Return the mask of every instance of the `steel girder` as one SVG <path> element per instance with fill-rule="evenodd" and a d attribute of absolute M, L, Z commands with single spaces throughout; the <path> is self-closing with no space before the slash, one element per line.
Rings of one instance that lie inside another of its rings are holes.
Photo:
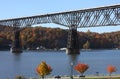
<path fill-rule="evenodd" d="M 101 26 L 111 26 L 120 25 L 120 5 L 112 5 L 114 6 L 110 6 L 95 8 L 87 9 L 72 11 L 58 13 L 50 14 L 40 15 L 27 17 L 17 18 L 2 20 L 0 20 L 0 25 L 8 26 L 13 27 L 24 27 L 38 24 L 49 23 L 53 23 L 61 25 L 68 27 L 70 27 L 74 25 L 75 26 L 78 28 L 94 27 Z"/>

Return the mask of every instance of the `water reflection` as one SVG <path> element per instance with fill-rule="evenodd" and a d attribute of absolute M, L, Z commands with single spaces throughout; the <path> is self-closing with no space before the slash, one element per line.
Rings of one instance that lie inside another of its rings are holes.
<path fill-rule="evenodd" d="M 13 53 L 12 52 L 13 56 L 12 69 L 13 72 L 17 72 L 15 73 L 14 73 L 12 78 L 14 78 L 14 77 L 19 75 L 22 74 L 22 59 L 21 61 L 22 57 L 21 59 L 22 54 L 21 56 L 22 53 Z"/>
<path fill-rule="evenodd" d="M 79 54 L 70 54 L 68 55 L 69 61 L 69 65 L 70 69 L 69 67 L 70 73 L 70 79 L 73 79 L 73 69 L 74 65 L 76 65 L 78 61 L 78 58 Z"/>
<path fill-rule="evenodd" d="M 78 58 L 79 54 L 71 54 L 69 55 L 68 56 L 69 60 L 69 64 L 73 63 L 73 65 L 76 65 L 77 61 L 78 63 Z"/>
<path fill-rule="evenodd" d="M 13 53 L 14 61 L 20 61 L 21 57 L 21 53 Z"/>

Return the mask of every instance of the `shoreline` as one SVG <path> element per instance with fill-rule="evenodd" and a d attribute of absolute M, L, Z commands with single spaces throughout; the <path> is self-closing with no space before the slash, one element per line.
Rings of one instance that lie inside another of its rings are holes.
<path fill-rule="evenodd" d="M 104 79 L 113 78 L 118 79 L 119 78 L 120 79 L 120 74 L 118 75 L 110 75 L 112 76 L 106 75 L 95 76 L 91 76 L 93 75 L 83 77 L 77 76 L 73 76 L 74 79 L 82 79 L 80 78 L 89 79 Z M 60 76 L 60 78 L 54 78 L 57 76 L 46 76 L 45 79 L 70 79 L 70 76 Z M 39 77 L 31 77 L 29 78 L 25 78 L 28 79 L 42 79 Z"/>

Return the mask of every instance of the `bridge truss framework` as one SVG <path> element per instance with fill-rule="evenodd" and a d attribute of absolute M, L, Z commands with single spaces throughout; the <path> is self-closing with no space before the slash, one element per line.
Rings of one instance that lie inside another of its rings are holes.
<path fill-rule="evenodd" d="M 3 25 L 12 27 L 16 26 L 20 27 L 24 27 L 29 25 L 33 25 L 47 23 L 53 23 L 61 25 L 68 27 L 71 27 L 73 25 L 77 27 L 78 28 L 92 27 L 101 26 L 109 26 L 120 25 L 120 5 L 115 5 L 111 6 L 103 7 L 95 8 L 87 9 L 72 11 L 66 12 L 56 13 L 50 14 L 40 15 L 27 17 L 17 18 L 2 20 L 0 20 L 0 25 Z"/>
<path fill-rule="evenodd" d="M 87 9 L 72 11 L 64 12 L 49 14 L 41 15 L 26 17 L 16 18 L 10 19 L 0 20 L 0 25 L 12 27 L 24 28 L 25 27 L 38 24 L 53 23 L 68 27 L 69 28 L 68 39 L 68 43 L 67 45 L 68 49 L 72 50 L 71 52 L 73 52 L 77 49 L 77 51 L 79 51 L 78 48 L 79 49 L 77 32 L 77 28 L 95 27 L 102 26 L 113 26 L 120 25 L 120 5 L 114 5 L 112 6 L 108 6 L 95 8 Z M 67 51 L 70 52 L 69 50 Z M 74 48 L 75 50 L 73 50 Z"/>

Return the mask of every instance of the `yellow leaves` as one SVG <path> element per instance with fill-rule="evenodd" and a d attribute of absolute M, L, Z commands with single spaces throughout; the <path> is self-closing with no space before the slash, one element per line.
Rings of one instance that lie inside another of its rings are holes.
<path fill-rule="evenodd" d="M 52 70 L 52 69 L 49 65 L 45 64 L 47 63 L 43 61 L 37 66 L 36 71 L 40 76 L 44 76 L 50 74 L 50 73 Z"/>

